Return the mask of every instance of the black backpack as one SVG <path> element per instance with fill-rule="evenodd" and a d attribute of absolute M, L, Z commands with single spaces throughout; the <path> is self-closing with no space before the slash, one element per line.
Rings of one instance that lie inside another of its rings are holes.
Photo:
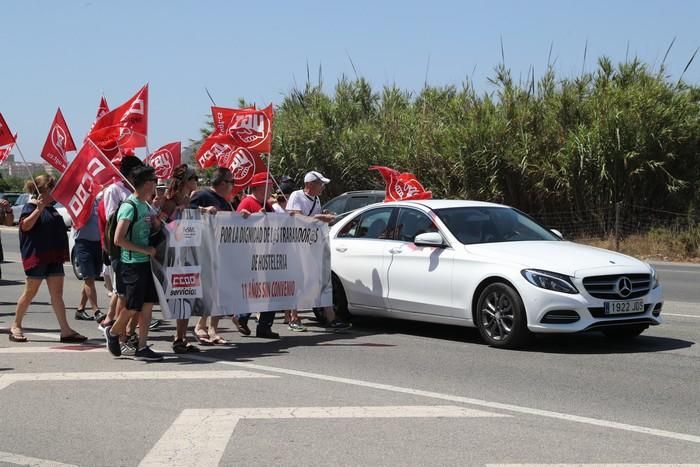
<path fill-rule="evenodd" d="M 121 202 L 120 202 L 117 208 L 109 217 L 105 226 L 105 245 L 111 260 L 120 259 L 121 248 L 114 243 L 114 239 L 117 225 L 118 223 L 117 216 L 120 208 L 123 203 L 129 203 L 133 208 L 134 213 L 127 231 L 127 235 L 130 239 L 134 223 L 137 219 L 137 208 L 135 204 L 127 199 Z"/>

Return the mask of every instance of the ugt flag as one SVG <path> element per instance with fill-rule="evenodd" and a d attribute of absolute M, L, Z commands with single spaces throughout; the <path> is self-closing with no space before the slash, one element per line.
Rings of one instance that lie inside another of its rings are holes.
<path fill-rule="evenodd" d="M 178 141 L 163 146 L 148 156 L 144 161 L 144 163 L 154 168 L 156 176 L 160 179 L 171 179 L 175 167 L 181 164 L 181 143 Z"/>
<path fill-rule="evenodd" d="M 67 163 L 66 152 L 77 150 L 64 118 L 59 107 L 58 109 L 41 153 L 41 157 L 48 162 L 60 172 L 62 172 L 66 169 Z"/>
<path fill-rule="evenodd" d="M 73 221 L 73 228 L 78 229 L 83 227 L 90 217 L 97 194 L 105 187 L 117 181 L 124 180 L 121 174 L 105 155 L 97 147 L 93 142 L 88 139 L 76 156 L 63 173 L 52 192 L 52 197 L 65 206 Z"/>
<path fill-rule="evenodd" d="M 433 194 L 429 191 L 426 191 L 422 185 L 417 180 L 415 176 L 411 173 L 401 173 L 391 168 L 380 166 L 371 166 L 369 170 L 378 170 L 385 180 L 386 186 L 385 202 L 404 200 L 410 200 L 431 199 Z"/>

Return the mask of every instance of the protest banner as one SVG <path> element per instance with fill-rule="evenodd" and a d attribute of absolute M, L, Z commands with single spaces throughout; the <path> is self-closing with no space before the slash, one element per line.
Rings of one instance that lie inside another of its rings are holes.
<path fill-rule="evenodd" d="M 164 315 L 168 319 L 183 319 L 193 315 L 226 315 L 294 309 L 306 309 L 332 305 L 332 296 L 328 228 L 326 224 L 306 217 L 273 213 L 252 215 L 245 219 L 237 213 L 221 212 L 214 216 L 187 209 L 181 219 L 168 224 L 166 230 L 166 244 L 160 247 L 152 262 L 156 285 Z"/>

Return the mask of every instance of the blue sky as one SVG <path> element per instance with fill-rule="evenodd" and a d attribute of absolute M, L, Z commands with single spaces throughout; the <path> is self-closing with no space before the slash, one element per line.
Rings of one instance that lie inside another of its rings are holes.
<path fill-rule="evenodd" d="M 100 96 L 103 92 L 112 108 L 130 97 L 145 81 L 150 83 L 149 144 L 151 151 L 170 141 L 196 139 L 209 111 L 210 102 L 204 90 L 206 85 L 219 105 L 234 107 L 240 97 L 258 104 L 277 103 L 291 88 L 306 81 L 307 62 L 316 81 L 320 64 L 329 90 L 341 75 L 354 76 L 349 56 L 359 72 L 377 87 L 394 83 L 403 88 L 419 91 L 426 79 L 432 85 L 459 84 L 469 75 L 480 92 L 492 90 L 486 79 L 501 59 L 500 42 L 502 37 L 506 63 L 516 76 L 526 76 L 531 65 L 539 77 L 545 68 L 551 43 L 559 77 L 572 76 L 595 67 L 595 58 L 606 54 L 617 62 L 634 55 L 657 67 L 673 37 L 677 38 L 666 64 L 670 75 L 676 80 L 700 42 L 700 1 L 532 1 L 379 1 L 204 1 L 4 0 L 0 9 L 0 36 L 2 67 L 0 82 L 0 110 L 19 137 L 20 146 L 29 160 L 37 160 L 57 106 L 61 107 L 76 142 L 81 141 L 93 121 Z M 700 56 L 683 78 L 697 85 L 700 81 Z M 588 59 L 584 66 L 583 51 L 588 41 Z"/>

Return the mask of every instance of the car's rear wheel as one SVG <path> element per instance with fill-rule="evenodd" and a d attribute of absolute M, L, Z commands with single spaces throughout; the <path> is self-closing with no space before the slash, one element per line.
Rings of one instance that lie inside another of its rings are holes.
<path fill-rule="evenodd" d="M 629 325 L 625 326 L 619 326 L 602 329 L 602 333 L 608 338 L 622 340 L 635 338 L 644 332 L 648 327 L 647 325 Z"/>
<path fill-rule="evenodd" d="M 486 287 L 481 293 L 477 302 L 476 323 L 482 337 L 491 346 L 502 348 L 516 348 L 523 345 L 531 338 L 531 334 L 527 327 L 527 323 L 524 306 L 518 293 L 509 285 L 502 283 L 495 283 Z"/>
<path fill-rule="evenodd" d="M 71 252 L 71 258 L 72 268 L 75 276 L 78 280 L 82 280 L 83 279 L 82 274 L 80 271 L 79 265 L 77 261 L 77 258 L 75 253 L 75 249 L 74 248 Z"/>
<path fill-rule="evenodd" d="M 343 320 L 348 320 L 352 317 L 349 312 L 347 298 L 341 282 L 337 276 L 334 274 L 332 275 L 333 303 L 334 310 L 337 318 Z"/>

